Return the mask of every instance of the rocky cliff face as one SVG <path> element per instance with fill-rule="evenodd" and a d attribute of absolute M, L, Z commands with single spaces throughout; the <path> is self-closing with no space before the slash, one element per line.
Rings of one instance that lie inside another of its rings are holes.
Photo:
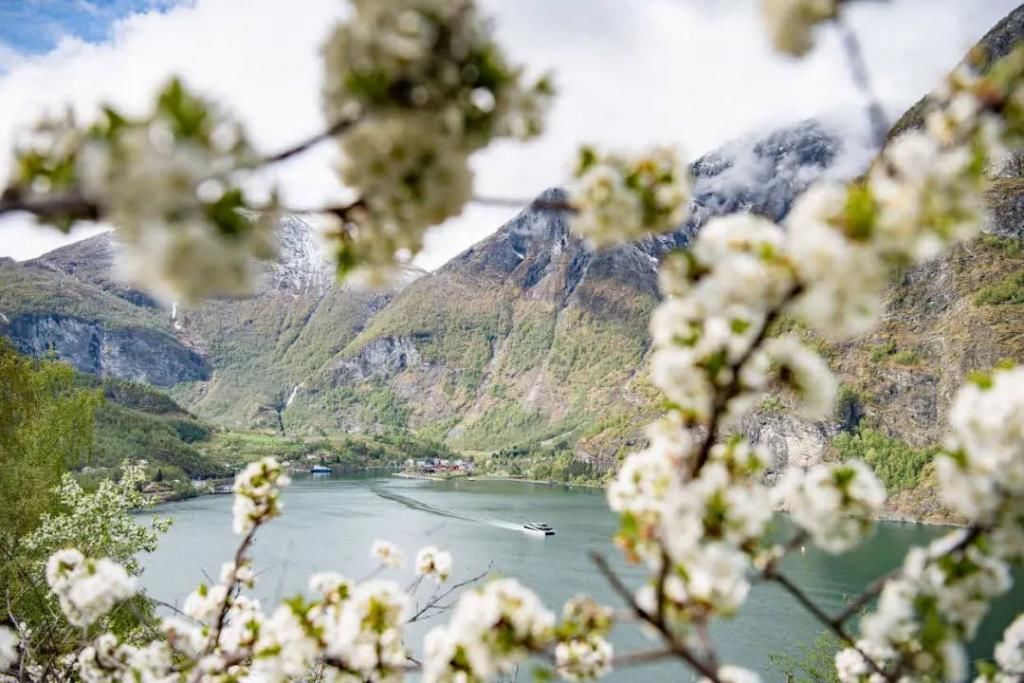
<path fill-rule="evenodd" d="M 56 314 L 27 314 L 12 317 L 6 324 L 0 324 L 0 333 L 10 338 L 20 352 L 37 356 L 53 352 L 59 358 L 70 363 L 79 371 L 103 377 L 113 377 L 167 387 L 183 382 L 207 380 L 212 371 L 206 360 L 193 350 L 184 346 L 173 336 L 161 331 L 135 328 L 119 329 L 107 329 L 102 323 Z"/>
<path fill-rule="evenodd" d="M 19 264 L 7 259 L 0 261 L 0 334 L 9 337 L 20 351 L 35 355 L 54 353 L 81 371 L 100 376 L 136 380 L 167 387 L 186 381 L 198 381 L 210 378 L 212 367 L 188 341 L 176 334 L 168 315 L 142 294 L 116 284 L 108 275 L 110 263 L 109 239 L 104 235 L 81 243 L 81 257 L 74 257 L 77 245 L 56 251 L 44 260 Z"/>

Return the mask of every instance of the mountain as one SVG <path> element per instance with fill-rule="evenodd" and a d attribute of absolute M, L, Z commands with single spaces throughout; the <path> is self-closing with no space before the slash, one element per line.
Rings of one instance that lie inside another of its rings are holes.
<path fill-rule="evenodd" d="M 487 450 L 554 439 L 592 437 L 613 425 L 632 424 L 638 413 L 650 411 L 653 395 L 644 377 L 644 359 L 648 348 L 647 319 L 657 300 L 657 262 L 667 251 L 686 245 L 702 224 L 715 215 L 745 210 L 780 218 L 805 186 L 831 169 L 844 150 L 839 136 L 819 123 L 808 122 L 756 139 L 738 141 L 700 159 L 694 165 L 694 200 L 689 221 L 671 234 L 597 252 L 569 232 L 565 213 L 535 207 L 562 197 L 558 189 L 550 190 L 496 232 L 403 290 L 341 352 L 307 381 L 284 412 L 284 424 L 291 429 L 355 430 L 403 427 L 421 431 L 465 449 Z M 604 453 L 603 465 L 611 465 L 614 453 Z"/>
<path fill-rule="evenodd" d="M 818 123 L 808 123 L 731 144 L 697 161 L 691 219 L 672 234 L 596 253 L 568 232 L 564 215 L 531 208 L 429 276 L 410 270 L 405 281 L 390 291 L 362 291 L 337 284 L 309 226 L 293 217 L 279 225 L 280 260 L 267 267 L 253 296 L 210 301 L 194 307 L 165 306 L 116 278 L 116 245 L 108 233 L 68 246 L 26 263 L 0 262 L 0 331 L 25 353 L 54 352 L 86 373 L 146 382 L 168 389 L 181 404 L 201 418 L 231 428 L 266 428 L 294 433 L 411 429 L 465 448 L 490 449 L 562 435 L 573 438 L 601 432 L 607 423 L 627 424 L 638 410 L 648 410 L 652 394 L 639 371 L 647 348 L 646 319 L 657 298 L 656 261 L 665 251 L 684 245 L 710 216 L 745 209 L 780 218 L 805 185 L 832 168 L 843 149 L 839 135 Z"/>
<path fill-rule="evenodd" d="M 367 292 L 339 285 L 309 226 L 295 218 L 287 218 L 278 227 L 280 259 L 265 269 L 255 293 L 247 297 L 211 300 L 195 307 L 167 306 L 124 284 L 116 275 L 117 246 L 109 232 L 69 245 L 22 264 L 0 258 L 0 333 L 10 338 L 20 352 L 38 355 L 51 352 L 85 373 L 147 383 L 166 389 L 197 415 L 227 427 L 281 429 L 280 413 L 297 384 L 351 341 L 371 316 L 385 305 L 394 292 Z M 410 269 L 409 280 L 420 274 Z"/>
<path fill-rule="evenodd" d="M 176 334 L 168 315 L 144 294 L 116 284 L 109 277 L 113 256 L 109 237 L 103 235 L 60 249 L 32 262 L 21 264 L 8 259 L 0 259 L 0 333 L 12 340 L 19 351 L 34 355 L 52 352 L 82 372 L 134 380 L 166 387 L 185 381 L 205 380 L 211 376 L 211 366 L 187 339 Z"/>
<path fill-rule="evenodd" d="M 215 370 L 211 378 L 181 384 L 172 392 L 182 403 L 204 418 L 233 428 L 261 427 L 282 430 L 281 414 L 304 380 L 346 346 L 390 300 L 396 290 L 374 291 L 348 287 L 336 282 L 333 266 L 326 261 L 310 226 L 295 218 L 286 218 L 278 227 L 280 259 L 269 268 L 253 296 L 212 300 L 197 306 L 178 308 L 177 322 L 182 334 L 194 339 Z M 410 269 L 406 277 L 411 281 L 423 273 Z"/>

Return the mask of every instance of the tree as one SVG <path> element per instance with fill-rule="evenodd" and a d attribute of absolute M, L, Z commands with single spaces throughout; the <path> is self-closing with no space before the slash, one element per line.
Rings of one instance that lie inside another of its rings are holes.
<path fill-rule="evenodd" d="M 0 499 L 18 503 L 0 506 L 0 541 L 6 545 L 32 530 L 44 512 L 52 509 L 55 502 L 54 490 L 65 471 L 84 462 L 91 450 L 93 416 L 102 399 L 101 393 L 74 388 L 74 370 L 65 364 L 51 361 L 35 361 L 18 354 L 8 341 L 0 339 Z"/>

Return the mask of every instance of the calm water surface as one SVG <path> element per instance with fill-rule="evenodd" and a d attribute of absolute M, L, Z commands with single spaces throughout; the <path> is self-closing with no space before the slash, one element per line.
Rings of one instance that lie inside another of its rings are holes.
<path fill-rule="evenodd" d="M 386 477 L 300 477 L 284 492 L 285 514 L 262 530 L 255 549 L 255 565 L 259 574 L 256 595 L 265 601 L 305 590 L 305 578 L 314 571 L 331 569 L 359 579 L 374 571 L 368 550 L 376 538 L 392 540 L 411 558 L 417 549 L 429 543 L 452 551 L 455 559 L 454 582 L 491 568 L 494 573 L 518 577 L 556 611 L 569 598 L 582 591 L 615 606 L 620 604 L 587 557 L 590 550 L 607 552 L 634 586 L 642 582 L 643 572 L 622 563 L 609 541 L 617 525 L 600 492 L 513 482 L 481 481 L 434 482 Z M 153 514 L 172 517 L 175 522 L 155 553 L 144 558 L 143 586 L 155 598 L 178 603 L 199 582 L 218 575 L 220 564 L 229 558 L 238 543 L 230 528 L 231 496 L 209 496 L 159 507 Z M 853 553 L 834 558 L 809 548 L 787 559 L 784 570 L 826 610 L 837 611 L 845 599 L 880 574 L 898 565 L 910 545 L 923 544 L 945 531 L 916 525 L 882 524 L 869 542 Z M 764 672 L 764 680 L 782 680 L 767 660 L 770 653 L 797 652 L 801 643 L 812 643 L 822 629 L 798 605 L 773 585 L 755 586 L 741 615 L 712 630 L 723 660 Z M 1019 587 L 985 624 L 971 655 L 987 654 L 1010 616 L 1024 605 L 1024 593 Z M 679 681 L 690 680 L 680 667 L 665 663 L 617 672 L 610 680 Z M 629 625 L 612 637 L 619 651 L 652 646 Z M 548 521 L 558 532 L 555 537 L 540 538 L 524 535 L 518 525 L 527 520 Z M 415 645 L 434 622 L 414 625 L 409 641 Z M 403 583 L 411 577 L 408 569 L 388 572 Z M 525 672 L 519 680 L 531 680 Z"/>

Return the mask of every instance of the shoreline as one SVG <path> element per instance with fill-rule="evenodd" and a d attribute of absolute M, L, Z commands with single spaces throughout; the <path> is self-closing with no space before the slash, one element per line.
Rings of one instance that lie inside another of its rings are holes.
<path fill-rule="evenodd" d="M 584 488 L 596 490 L 603 490 L 605 486 L 594 484 L 587 484 L 523 478 L 504 475 L 474 475 L 442 476 L 403 472 L 394 472 L 391 476 L 405 479 L 435 481 L 441 482 L 454 480 L 477 481 L 496 481 L 526 483 L 538 485 L 555 487 L 560 486 L 578 488 Z"/>
<path fill-rule="evenodd" d="M 504 475 L 479 475 L 466 478 L 471 481 L 501 481 L 525 483 L 555 487 L 560 486 L 576 488 L 583 488 L 595 490 L 604 490 L 604 485 L 567 482 L 548 480 L 541 480 L 515 477 Z"/>

